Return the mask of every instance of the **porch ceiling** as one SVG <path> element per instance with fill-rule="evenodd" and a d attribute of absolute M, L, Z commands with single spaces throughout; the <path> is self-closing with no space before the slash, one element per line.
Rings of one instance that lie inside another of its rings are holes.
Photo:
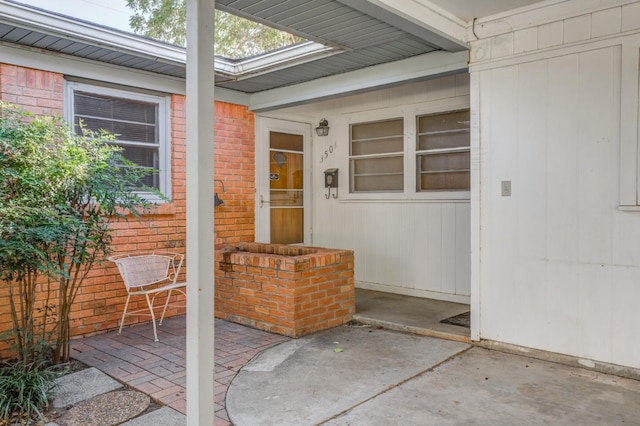
<path fill-rule="evenodd" d="M 311 42 L 271 54 L 239 61 L 232 61 L 221 58 L 215 59 L 216 86 L 251 94 L 282 88 L 383 64 L 387 64 L 439 51 L 456 52 L 466 50 L 465 36 L 470 10 L 474 14 L 494 13 L 534 3 L 539 0 L 512 0 L 508 2 L 497 0 L 415 0 L 408 2 L 392 0 L 239 0 L 216 0 L 216 8 L 242 16 L 303 36 Z M 0 44 L 20 45 L 175 77 L 184 78 L 186 74 L 186 53 L 182 48 L 29 6 L 13 0 L 0 0 Z"/>

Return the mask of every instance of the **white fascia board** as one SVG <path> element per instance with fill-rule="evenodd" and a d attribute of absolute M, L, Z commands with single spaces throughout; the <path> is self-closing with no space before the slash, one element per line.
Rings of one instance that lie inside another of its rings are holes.
<path fill-rule="evenodd" d="M 239 105 L 248 106 L 250 101 L 250 95 L 246 94 L 246 93 L 228 89 L 219 87 L 215 87 L 214 97 L 215 101 L 225 102 L 227 103 Z"/>
<path fill-rule="evenodd" d="M 469 49 L 466 42 L 467 36 L 467 22 L 426 0 L 412 0 L 408 1 L 388 0 L 337 0 L 342 3 L 404 30 L 441 49 L 452 51 L 459 51 Z"/>
<path fill-rule="evenodd" d="M 359 70 L 327 77 L 291 86 L 259 92 L 250 96 L 249 109 L 257 112 L 266 111 L 329 98 L 337 96 L 341 96 L 399 84 L 429 77 L 464 71 L 468 70 L 468 51 L 450 53 L 440 51 L 426 54 L 395 62 L 370 67 Z"/>
<path fill-rule="evenodd" d="M 0 42 L 0 54 L 1 62 L 14 65 L 58 73 L 65 75 L 129 86 L 168 93 L 185 94 L 185 80 L 179 77 L 167 76 L 150 72 L 73 56 L 66 54 L 62 54 L 36 48 L 31 48 L 11 43 Z"/>
<path fill-rule="evenodd" d="M 35 48 L 29 48 L 9 43 L 0 42 L 0 57 L 4 63 L 30 68 L 43 70 L 96 81 L 127 86 L 173 94 L 186 95 L 185 80 L 181 78 L 162 75 L 146 71 L 137 70 L 117 65 L 109 64 L 64 54 L 55 53 Z M 245 93 L 223 88 L 215 88 L 215 100 L 218 101 L 248 106 L 250 99 L 249 95 Z"/>
<path fill-rule="evenodd" d="M 216 56 L 215 59 L 215 66 L 214 64 L 215 71 L 223 75 L 229 76 L 231 78 L 235 79 L 236 77 L 235 72 L 236 74 L 237 65 L 232 61 L 224 57 Z"/>
<path fill-rule="evenodd" d="M 144 38 L 140 36 L 82 21 L 22 5 L 0 0 L 0 21 L 9 24 L 16 24 L 31 30 L 59 36 L 65 39 L 106 47 L 122 52 L 153 59 L 160 62 L 184 64 L 186 60 L 186 52 L 184 48 Z"/>
<path fill-rule="evenodd" d="M 237 79 L 240 80 L 276 70 L 302 64 L 310 61 L 344 52 L 346 50 L 329 47 L 315 42 L 305 42 L 299 44 L 239 61 L 235 66 L 234 73 Z"/>

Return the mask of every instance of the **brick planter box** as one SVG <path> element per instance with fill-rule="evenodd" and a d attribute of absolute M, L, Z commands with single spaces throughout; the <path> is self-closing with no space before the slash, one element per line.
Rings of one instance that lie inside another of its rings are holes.
<path fill-rule="evenodd" d="M 321 248 L 258 243 L 243 243 L 237 246 L 218 249 L 215 254 L 215 313 L 216 317 L 291 337 L 296 337 L 343 324 L 351 320 L 355 310 L 354 267 L 353 251 Z"/>

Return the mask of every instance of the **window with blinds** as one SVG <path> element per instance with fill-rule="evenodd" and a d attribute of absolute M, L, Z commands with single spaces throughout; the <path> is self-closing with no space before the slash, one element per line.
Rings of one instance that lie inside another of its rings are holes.
<path fill-rule="evenodd" d="M 350 125 L 350 192 L 354 193 L 369 192 L 402 192 L 404 188 L 404 122 L 402 118 L 388 120 L 355 124 Z"/>
<path fill-rule="evenodd" d="M 123 156 L 137 165 L 137 167 L 156 170 L 153 174 L 145 176 L 140 182 L 139 191 L 146 187 L 156 188 L 167 195 L 166 175 L 167 165 L 166 153 L 170 151 L 166 139 L 165 107 L 166 99 L 162 97 L 79 83 L 69 82 L 70 111 L 72 116 L 67 118 L 76 125 L 76 131 L 80 131 L 77 126 L 81 121 L 86 128 L 96 131 L 105 130 L 115 135 L 116 139 L 113 143 L 123 148 Z"/>
<path fill-rule="evenodd" d="M 469 110 L 462 110 L 428 115 L 417 117 L 416 166 L 417 177 L 416 182 L 416 191 L 445 191 L 470 190 L 470 121 Z"/>

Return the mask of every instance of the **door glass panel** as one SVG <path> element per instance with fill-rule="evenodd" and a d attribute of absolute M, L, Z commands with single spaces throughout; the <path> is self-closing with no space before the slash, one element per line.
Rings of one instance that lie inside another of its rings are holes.
<path fill-rule="evenodd" d="M 271 243 L 288 244 L 299 244 L 304 243 L 304 197 L 303 136 L 278 132 L 270 132 L 270 225 Z"/>

